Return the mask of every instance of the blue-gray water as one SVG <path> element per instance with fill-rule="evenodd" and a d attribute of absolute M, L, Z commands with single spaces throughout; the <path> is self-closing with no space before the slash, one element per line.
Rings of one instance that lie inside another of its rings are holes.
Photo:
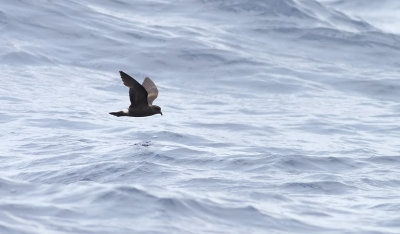
<path fill-rule="evenodd" d="M 114 0 L 60 1 L 0 0 L 0 72 L 0 233 L 400 233 L 400 43 L 399 26 L 394 23 L 400 8 L 398 0 L 386 0 L 377 5 L 356 0 L 343 1 L 333 0 L 232 0 L 142 1 Z M 150 76 L 159 88 L 159 97 L 154 103 L 161 106 L 164 114 L 145 118 L 117 118 L 107 113 L 129 107 L 128 89 L 121 82 L 118 70 L 123 70 L 141 82 L 145 76 Z"/>

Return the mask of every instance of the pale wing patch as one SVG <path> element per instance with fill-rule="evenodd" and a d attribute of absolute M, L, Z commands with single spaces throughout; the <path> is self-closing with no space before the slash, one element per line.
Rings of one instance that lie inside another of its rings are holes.
<path fill-rule="evenodd" d="M 143 82 L 142 86 L 144 87 L 148 94 L 147 99 L 149 105 L 152 105 L 153 101 L 157 98 L 158 94 L 158 90 L 156 86 L 152 80 L 149 78 L 147 76 Z"/>

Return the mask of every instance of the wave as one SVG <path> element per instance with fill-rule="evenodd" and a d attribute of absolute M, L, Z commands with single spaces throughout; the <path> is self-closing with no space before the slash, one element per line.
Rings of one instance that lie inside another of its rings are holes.
<path fill-rule="evenodd" d="M 293 193 L 298 193 L 305 194 L 303 193 L 318 194 L 346 194 L 350 191 L 353 191 L 357 189 L 356 187 L 350 186 L 340 182 L 334 181 L 321 181 L 319 182 L 294 182 L 283 184 L 281 187 L 286 191 L 290 191 Z"/>
<path fill-rule="evenodd" d="M 398 137 L 399 98 L 398 71 L 400 48 L 399 35 L 385 30 L 369 18 L 359 17 L 355 12 L 360 1 L 312 0 L 199 0 L 177 1 L 155 0 L 130 2 L 125 0 L 55 1 L 4 1 L 0 14 L 0 59 L 3 79 L 0 83 L 1 162 L 0 191 L 0 233 L 45 233 L 222 233 L 303 233 L 384 232 L 396 228 L 399 180 Z M 124 70 L 140 81 L 146 76 L 153 78 L 160 90 L 156 103 L 163 108 L 164 115 L 145 118 L 113 118 L 108 112 L 129 106 L 128 89 L 121 82 L 117 70 Z M 360 5 L 360 9 L 373 9 L 372 3 Z M 397 3 L 384 0 L 386 7 Z"/>
<path fill-rule="evenodd" d="M 139 17 L 129 17 L 128 12 L 118 15 L 118 9 L 128 8 L 132 6 L 125 2 L 110 3 L 109 1 L 92 3 L 89 7 L 78 3 L 70 4 L 51 3 L 47 6 L 40 6 L 23 1 L 22 5 L 26 4 L 31 5 L 31 10 L 23 13 L 28 17 L 38 14 L 45 14 L 44 18 L 38 18 L 25 24 L 20 20 L 7 21 L 7 30 L 5 35 L 13 33 L 13 38 L 8 37 L 5 41 L 24 49 L 18 51 L 14 50 L 0 56 L 1 61 L 5 64 L 59 64 L 89 67 L 95 66 L 101 69 L 106 69 L 118 67 L 110 64 L 114 60 L 123 67 L 127 67 L 134 61 L 139 66 L 145 68 L 155 63 L 159 64 L 160 69 L 172 65 L 177 66 L 181 63 L 187 66 L 198 63 L 204 63 L 210 65 L 228 65 L 233 62 L 256 64 L 247 57 L 243 58 L 240 54 L 245 53 L 246 48 L 236 51 L 241 47 L 230 48 L 225 45 L 236 45 L 245 43 L 229 42 L 228 38 L 241 41 L 235 35 L 246 38 L 245 41 L 251 41 L 252 33 L 235 32 L 235 27 L 250 28 L 254 32 L 261 32 L 268 33 L 272 31 L 285 35 L 292 35 L 299 39 L 310 41 L 318 41 L 356 46 L 383 46 L 393 49 L 399 50 L 399 40 L 396 36 L 383 33 L 360 19 L 356 20 L 338 11 L 328 7 L 314 0 L 305 1 L 283 0 L 255 1 L 233 0 L 220 0 L 216 1 L 191 1 L 185 4 L 193 4 L 202 9 L 189 25 L 169 27 L 168 22 L 157 24 L 143 22 Z M 222 36 L 223 42 L 211 38 L 207 39 L 207 34 L 211 26 L 208 21 L 211 14 L 219 17 L 219 21 L 225 21 L 233 16 L 228 12 L 238 15 L 241 20 L 231 21 L 231 26 L 224 24 L 224 28 L 215 27 L 210 29 Z M 179 9 L 179 4 L 175 2 L 165 3 L 156 2 L 154 6 L 163 7 L 172 11 Z M 181 18 L 194 14 L 189 7 L 187 10 L 179 10 L 180 14 L 174 17 Z M 99 8 L 104 9 L 108 6 L 112 7 L 109 13 L 99 12 Z M 16 14 L 23 14 L 21 8 L 15 8 Z M 7 18 L 7 11 L 3 11 L 2 18 Z M 113 51 L 122 51 L 122 54 L 114 55 Z M 97 48 L 88 47 L 87 44 L 95 44 Z M 63 25 L 58 25 L 60 21 L 64 21 Z M 149 3 L 141 5 L 153 6 Z M 104 14 L 100 18 L 97 14 Z M 12 6 L 7 4 L 6 8 Z"/>

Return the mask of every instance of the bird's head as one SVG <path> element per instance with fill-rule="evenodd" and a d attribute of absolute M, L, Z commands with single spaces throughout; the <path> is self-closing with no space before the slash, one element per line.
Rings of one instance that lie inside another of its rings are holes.
<path fill-rule="evenodd" d="M 152 108 L 155 114 L 159 114 L 163 115 L 161 111 L 161 108 L 159 106 L 155 105 L 153 105 Z"/>

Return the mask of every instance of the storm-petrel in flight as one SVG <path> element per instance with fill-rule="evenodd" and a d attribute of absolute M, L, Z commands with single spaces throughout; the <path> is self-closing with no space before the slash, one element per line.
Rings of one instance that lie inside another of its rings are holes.
<path fill-rule="evenodd" d="M 140 117 L 150 116 L 156 114 L 162 114 L 160 107 L 156 105 L 152 105 L 153 101 L 157 98 L 158 94 L 158 90 L 155 84 L 150 78 L 146 77 L 143 82 L 142 85 L 133 78 L 122 71 L 120 71 L 121 78 L 125 86 L 129 87 L 129 92 L 130 100 L 131 104 L 128 109 L 116 112 L 110 112 L 109 114 L 119 117 L 121 116 Z"/>

